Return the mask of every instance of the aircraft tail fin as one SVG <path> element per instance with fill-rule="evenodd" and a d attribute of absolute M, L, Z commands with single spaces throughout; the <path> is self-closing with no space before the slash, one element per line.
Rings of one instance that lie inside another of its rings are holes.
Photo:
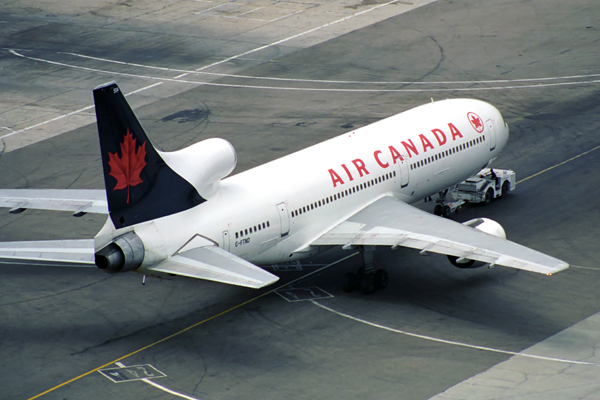
<path fill-rule="evenodd" d="M 94 99 L 109 213 L 115 228 L 121 228 L 177 213 L 193 207 L 205 201 L 191 184 L 170 168 L 153 145 L 116 83 L 112 82 L 93 89 Z"/>

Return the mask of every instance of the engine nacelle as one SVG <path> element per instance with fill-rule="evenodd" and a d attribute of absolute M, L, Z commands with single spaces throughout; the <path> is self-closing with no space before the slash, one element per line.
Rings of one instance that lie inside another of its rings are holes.
<path fill-rule="evenodd" d="M 144 258 L 145 250 L 142 240 L 132 230 L 121 236 L 115 238 L 113 242 L 95 253 L 95 263 L 97 267 L 109 273 L 114 273 L 132 271 L 137 269 L 142 263 Z"/>
<path fill-rule="evenodd" d="M 506 239 L 505 231 L 499 223 L 490 219 L 484 218 L 478 218 L 462 223 L 465 225 L 497 237 L 500 237 Z M 486 265 L 486 263 L 469 259 L 456 257 L 457 256 L 447 256 L 449 260 L 455 267 L 464 269 L 471 268 L 477 268 Z"/>
<path fill-rule="evenodd" d="M 219 189 L 219 182 L 233 171 L 237 163 L 237 156 L 234 148 L 228 141 L 218 138 L 210 138 L 202 141 L 177 151 L 169 152 L 160 152 L 161 156 L 164 160 L 171 168 L 194 186 L 202 197 L 207 199 L 217 193 Z"/>

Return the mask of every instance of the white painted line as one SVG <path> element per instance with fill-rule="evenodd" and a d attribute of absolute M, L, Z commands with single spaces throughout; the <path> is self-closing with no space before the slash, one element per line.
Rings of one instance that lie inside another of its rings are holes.
<path fill-rule="evenodd" d="M 321 304 L 315 300 L 309 300 L 315 305 L 323 309 L 342 317 L 346 318 L 374 327 L 396 333 L 408 336 L 445 344 L 486 351 L 514 356 L 518 356 L 547 361 L 551 361 L 563 363 L 594 366 L 600 366 L 599 364 L 588 362 L 558 358 L 542 356 L 493 348 L 484 346 L 480 346 L 461 342 L 437 338 L 431 336 L 418 334 L 389 327 L 343 313 Z"/>
<path fill-rule="evenodd" d="M 266 21 L 271 23 L 276 22 L 295 15 L 305 12 L 305 10 L 301 10 L 294 12 L 290 14 L 285 15 L 281 17 L 277 18 L 268 21 Z"/>
<path fill-rule="evenodd" d="M 183 394 L 167 388 L 151 380 L 147 379 L 142 379 L 142 381 L 159 389 L 165 392 L 173 395 L 179 397 L 189 400 L 199 400 L 201 399 L 197 398 Z"/>
<path fill-rule="evenodd" d="M 154 382 L 150 379 L 145 378 L 140 380 L 159 389 L 165 392 L 173 395 L 179 397 L 189 400 L 200 400 L 200 399 L 180 393 L 165 387 Z M 120 362 L 117 362 L 116 365 L 120 367 L 124 368 L 128 367 L 126 365 Z"/>
<path fill-rule="evenodd" d="M 483 87 L 468 87 L 409 89 L 357 89 L 335 88 L 315 88 L 254 85 L 232 84 L 186 80 L 180 78 L 189 74 L 185 73 L 173 78 L 163 78 L 154 76 L 125 73 L 111 71 L 74 65 L 33 57 L 26 56 L 11 50 L 13 54 L 35 61 L 49 63 L 49 64 L 111 75 L 115 75 L 166 82 L 223 87 L 249 89 L 278 90 L 320 92 L 368 93 L 386 93 L 419 92 L 484 91 L 498 90 L 519 89 L 546 88 L 551 87 L 595 84 L 600 83 L 600 79 L 570 82 L 538 83 L 538 84 Z"/>
<path fill-rule="evenodd" d="M 293 280 L 285 284 L 273 289 L 266 292 L 256 297 L 255 299 L 262 297 L 275 292 L 303 280 L 324 270 L 340 263 L 346 260 L 359 254 L 359 252 L 355 252 L 346 256 L 309 273 Z M 200 399 L 181 393 L 172 390 L 165 387 L 154 382 L 150 379 L 142 379 L 144 382 L 170 394 L 189 400 L 200 400 Z M 120 362 L 116 362 L 115 364 L 120 367 L 126 367 L 126 365 Z"/>
<path fill-rule="evenodd" d="M 261 9 L 265 7 L 259 7 L 257 8 L 256 8 L 252 10 L 242 13 L 237 15 L 236 18 L 241 16 L 246 15 L 253 12 Z"/>
<path fill-rule="evenodd" d="M 333 298 L 334 296 L 322 289 L 318 287 L 314 286 L 303 288 L 293 288 L 288 285 L 286 288 L 280 289 L 274 292 L 284 299 L 290 303 L 329 298 Z"/>
<path fill-rule="evenodd" d="M 225 6 L 230 3 L 224 3 L 226 4 L 222 4 L 203 10 L 204 11 L 195 12 L 196 15 L 198 15 L 212 10 L 218 8 Z"/>
<path fill-rule="evenodd" d="M 0 136 L 0 140 L 35 128 L 45 125 L 49 123 L 54 122 L 91 109 L 95 106 L 91 105 L 86 107 L 85 107 L 59 116 L 31 126 L 15 131 L 9 128 L 12 132 L 6 135 Z M 151 88 L 161 85 L 164 82 L 160 82 L 135 90 L 124 95 L 127 96 L 138 93 Z M 13 50 L 9 50 L 11 54 L 28 59 L 29 57 L 23 55 Z M 39 61 L 46 62 L 44 59 Z"/>
<path fill-rule="evenodd" d="M 57 121 L 61 119 L 66 118 L 73 115 L 78 114 L 84 111 L 89 110 L 93 108 L 93 106 L 88 106 L 63 115 L 62 115 L 28 127 L 18 130 L 2 136 L 0 136 L 0 140 L 23 132 L 42 126 L 49 123 Z"/>
<path fill-rule="evenodd" d="M 352 15 L 333 22 L 329 23 L 323 25 L 278 41 L 239 54 L 200 68 L 196 70 L 199 71 L 212 67 L 255 52 L 274 46 L 299 37 L 307 35 L 311 33 L 327 27 L 350 19 L 388 5 L 393 4 L 401 0 L 395 0 L 385 3 Z M 85 110 L 94 107 L 89 105 L 88 107 L 60 116 L 36 125 L 32 127 L 25 128 L 11 134 L 10 136 L 38 127 L 47 123 L 53 122 L 81 112 Z M 135 93 L 160 85 L 164 82 L 164 80 L 158 83 L 137 90 Z M 11 53 L 21 57 L 28 58 L 15 52 L 11 51 Z M 175 78 L 180 78 L 186 75 L 184 74 Z M 94 71 L 94 69 L 87 69 L 90 71 Z M 4 136 L 0 138 L 1 139 L 8 136 Z"/>
<path fill-rule="evenodd" d="M 241 75 L 200 71 L 178 69 L 165 67 L 161 67 L 125 62 L 109 59 L 90 56 L 69 52 L 60 52 L 57 54 L 64 54 L 76 57 L 110 63 L 129 66 L 177 73 L 205 75 L 243 79 L 289 82 L 299 82 L 323 84 L 321 83 L 342 84 L 365 85 L 452 85 L 492 84 L 507 83 L 532 82 L 541 82 L 563 80 L 598 78 L 600 74 L 574 75 L 549 77 L 527 78 L 504 80 L 481 80 L 459 81 L 420 81 L 416 82 L 408 81 L 357 81 L 335 80 L 326 80 L 295 78 L 288 78 L 268 77 Z"/>
<path fill-rule="evenodd" d="M 278 45 L 323 29 L 349 20 L 351 19 L 389 5 L 399 2 L 399 0 L 393 0 L 388 2 L 387 2 L 362 11 L 322 25 L 277 41 L 239 54 L 197 69 L 197 71 L 205 70 L 214 66 L 222 64 L 240 57 Z"/>

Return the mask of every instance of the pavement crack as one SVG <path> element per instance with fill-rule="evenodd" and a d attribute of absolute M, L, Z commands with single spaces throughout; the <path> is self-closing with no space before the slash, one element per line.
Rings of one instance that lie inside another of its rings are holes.
<path fill-rule="evenodd" d="M 109 279 L 113 278 L 113 276 L 109 276 L 100 280 L 81 286 L 71 289 L 59 292 L 53 293 L 49 295 L 34 298 L 25 300 L 7 303 L 0 304 L 0 306 L 9 306 L 41 300 L 70 293 L 79 291 L 80 290 L 103 282 Z"/>

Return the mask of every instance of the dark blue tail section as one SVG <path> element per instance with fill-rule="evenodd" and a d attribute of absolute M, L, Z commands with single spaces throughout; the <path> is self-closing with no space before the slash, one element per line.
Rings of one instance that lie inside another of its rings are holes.
<path fill-rule="evenodd" d="M 114 82 L 97 87 L 93 90 L 108 205 L 111 219 L 117 229 L 177 213 L 193 207 L 205 201 L 193 186 L 169 167 L 155 149 L 118 86 Z"/>

